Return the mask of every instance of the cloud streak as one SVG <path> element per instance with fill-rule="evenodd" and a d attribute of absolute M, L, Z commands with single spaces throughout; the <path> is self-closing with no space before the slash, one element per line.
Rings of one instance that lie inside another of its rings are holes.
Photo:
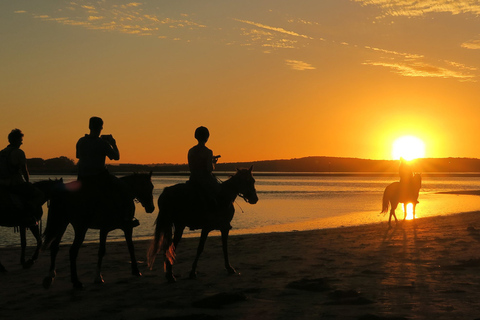
<path fill-rule="evenodd" d="M 476 0 L 352 0 L 361 3 L 364 5 L 373 5 L 384 9 L 384 16 L 421 16 L 430 13 L 443 13 L 460 14 L 465 13 L 480 14 L 480 3 Z"/>
<path fill-rule="evenodd" d="M 299 71 L 310 70 L 312 70 L 317 69 L 310 64 L 302 61 L 294 60 L 287 60 L 289 59 L 285 60 L 286 63 L 291 69 Z"/>
<path fill-rule="evenodd" d="M 276 32 L 284 34 L 307 39 L 314 39 L 310 37 L 305 35 L 304 35 L 291 31 L 286 30 L 280 27 L 274 27 L 246 20 L 237 19 L 233 19 L 233 20 L 244 23 L 252 25 L 257 27 Z"/>

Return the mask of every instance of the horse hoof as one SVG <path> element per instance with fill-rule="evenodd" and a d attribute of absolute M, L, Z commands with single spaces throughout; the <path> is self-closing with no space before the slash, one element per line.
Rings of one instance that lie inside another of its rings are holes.
<path fill-rule="evenodd" d="M 192 271 L 191 273 L 190 271 L 189 278 L 190 279 L 195 279 L 193 280 L 197 279 L 197 275 L 196 272 Z"/>
<path fill-rule="evenodd" d="M 235 274 L 237 273 L 235 269 L 232 267 L 227 267 L 226 269 L 228 274 Z"/>
<path fill-rule="evenodd" d="M 35 261 L 31 259 L 27 261 L 22 264 L 22 265 L 24 269 L 28 269 L 32 267 L 35 262 Z"/>
<path fill-rule="evenodd" d="M 95 278 L 94 283 L 97 284 L 103 284 L 105 282 L 102 276 L 99 276 Z"/>
<path fill-rule="evenodd" d="M 45 277 L 43 281 L 43 287 L 46 289 L 50 288 L 50 287 L 52 284 L 54 280 L 54 278 L 50 277 Z"/>
<path fill-rule="evenodd" d="M 174 283 L 176 282 L 176 278 L 172 275 L 166 275 L 166 280 L 167 278 L 168 283 Z"/>
<path fill-rule="evenodd" d="M 76 282 L 74 282 L 73 285 L 74 289 L 80 289 L 78 290 L 84 289 L 84 287 L 82 283 L 78 281 Z"/>

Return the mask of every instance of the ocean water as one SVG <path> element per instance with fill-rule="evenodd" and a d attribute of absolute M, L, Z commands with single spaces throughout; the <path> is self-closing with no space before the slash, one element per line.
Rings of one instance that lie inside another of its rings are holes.
<path fill-rule="evenodd" d="M 236 213 L 232 223 L 233 228 L 230 234 L 243 234 L 277 232 L 319 229 L 368 224 L 388 221 L 388 214 L 380 214 L 383 191 L 387 185 L 395 181 L 395 178 L 356 175 L 342 176 L 256 175 L 256 187 L 259 200 L 257 204 L 251 205 L 238 198 L 235 204 Z M 480 210 L 480 196 L 439 194 L 439 192 L 474 190 L 480 190 L 480 177 L 423 177 L 422 186 L 416 211 L 416 218 Z M 136 216 L 140 221 L 140 226 L 134 229 L 134 238 L 139 239 L 148 239 L 152 237 L 157 211 L 148 215 L 141 205 L 136 204 Z M 187 181 L 187 176 L 154 176 L 152 180 L 155 186 L 154 193 L 155 204 L 164 187 Z M 19 234 L 13 232 L 13 228 L 0 227 L 0 246 L 19 246 Z M 100 233 L 96 230 L 89 230 L 86 237 L 86 242 L 97 242 Z M 118 229 L 109 233 L 109 240 L 123 240 L 123 232 Z M 74 236 L 73 228 L 69 227 L 61 243 L 71 243 Z M 190 237 L 199 236 L 199 232 L 186 230 L 185 236 Z M 397 218 L 403 219 L 403 211 L 400 205 L 397 209 Z M 44 176 L 32 176 L 32 182 L 49 178 Z M 48 207 L 44 206 L 43 228 L 45 226 Z M 35 242 L 33 236 L 29 235 L 26 242 L 32 246 Z M 63 176 L 65 182 L 74 180 L 75 176 Z M 221 180 L 226 180 L 228 176 L 219 176 Z M 211 234 L 218 235 L 218 231 Z"/>

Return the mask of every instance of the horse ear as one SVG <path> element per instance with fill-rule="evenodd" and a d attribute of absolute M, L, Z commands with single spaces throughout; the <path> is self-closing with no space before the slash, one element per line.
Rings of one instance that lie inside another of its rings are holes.
<path fill-rule="evenodd" d="M 253 165 L 252 164 L 250 168 L 249 169 L 250 174 L 251 173 L 253 169 Z"/>
<path fill-rule="evenodd" d="M 150 171 L 149 176 L 152 177 L 153 171 Z"/>

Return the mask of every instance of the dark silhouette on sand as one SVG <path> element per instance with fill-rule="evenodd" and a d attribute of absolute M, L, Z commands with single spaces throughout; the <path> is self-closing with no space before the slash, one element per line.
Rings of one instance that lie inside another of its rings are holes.
<path fill-rule="evenodd" d="M 204 202 L 200 195 L 191 188 L 188 183 L 179 184 L 165 188 L 158 200 L 159 213 L 156 222 L 155 235 L 148 252 L 148 265 L 152 269 L 157 253 L 165 252 L 165 267 L 166 277 L 169 282 L 176 282 L 173 274 L 172 265 L 175 259 L 175 254 L 184 231 L 185 227 L 202 230 L 197 252 L 190 274 L 190 278 L 195 278 L 198 260 L 204 248 L 205 242 L 210 231 L 215 230 L 220 230 L 221 234 L 225 267 L 228 273 L 236 272 L 229 262 L 227 244 L 231 221 L 234 215 L 234 202 L 237 196 L 241 197 L 247 202 L 253 204 L 257 203 L 258 199 L 255 188 L 255 181 L 252 175 L 252 168 L 237 170 L 234 176 L 222 183 L 216 199 L 216 206 L 214 215 L 207 213 L 213 208 Z M 172 236 L 172 226 L 175 230 Z"/>
<path fill-rule="evenodd" d="M 72 225 L 75 232 L 74 240 L 69 252 L 72 284 L 76 288 L 82 288 L 83 284 L 79 280 L 77 272 L 76 261 L 79 250 L 84 240 L 87 229 L 100 229 L 100 243 L 98 257 L 97 270 L 95 283 L 103 283 L 101 272 L 102 259 L 105 254 L 107 234 L 114 229 L 123 230 L 128 248 L 130 252 L 132 275 L 141 276 L 137 266 L 132 238 L 133 230 L 132 224 L 124 220 L 125 215 L 134 216 L 135 209 L 134 200 L 138 200 L 148 213 L 152 213 L 154 208 L 152 191 L 154 187 L 151 181 L 151 173 L 147 174 L 134 174 L 120 178 L 128 187 L 131 191 L 130 196 L 126 199 L 123 194 L 117 194 L 112 198 L 93 198 L 89 195 L 77 190 L 76 181 L 66 184 L 62 192 L 58 192 L 52 197 L 48 213 L 47 224 L 45 232 L 45 248 L 49 248 L 51 253 L 51 263 L 48 276 L 44 280 L 44 287 L 49 288 L 54 279 L 56 272 L 55 262 L 61 239 L 68 225 Z M 120 206 L 123 210 L 119 211 Z"/>
<path fill-rule="evenodd" d="M 100 240 L 99 257 L 95 282 L 103 282 L 100 270 L 103 257 L 105 253 L 106 239 L 109 232 L 115 229 L 123 229 L 131 258 L 133 275 L 141 275 L 137 267 L 132 238 L 133 228 L 138 225 L 138 220 L 134 219 L 135 209 L 134 200 L 138 200 L 150 214 L 154 209 L 152 192 L 154 187 L 151 181 L 151 174 L 135 174 L 118 178 L 108 172 L 105 165 L 106 157 L 113 160 L 119 160 L 120 156 L 116 142 L 112 135 L 100 136 L 103 126 L 103 120 L 98 117 L 92 117 L 89 121 L 90 133 L 79 139 L 76 146 L 78 162 L 78 180 L 65 185 L 65 190 L 54 195 L 51 200 L 45 233 L 45 246 L 51 249 L 51 260 L 50 275 L 44 279 L 44 286 L 49 287 L 55 276 L 55 261 L 59 244 L 69 223 L 73 226 L 75 233 L 74 241 L 70 249 L 71 280 L 75 288 L 79 288 L 83 286 L 78 277 L 76 267 L 76 260 L 80 247 L 84 240 L 87 229 L 100 229 Z"/>
<path fill-rule="evenodd" d="M 42 243 L 38 223 L 43 214 L 42 206 L 49 198 L 56 181 L 44 181 L 33 184 L 30 181 L 30 176 L 27 167 L 26 155 L 20 147 L 23 143 L 24 134 L 18 129 L 13 129 L 8 136 L 9 145 L 0 151 L 0 225 L 8 227 L 19 227 L 21 242 L 21 257 L 20 261 L 24 268 L 30 268 L 38 256 L 39 250 Z M 32 258 L 27 261 L 25 260 L 26 242 L 26 229 L 29 227 L 37 242 L 37 246 Z M 4 267 L 0 264 L 0 271 L 6 271 Z"/>

